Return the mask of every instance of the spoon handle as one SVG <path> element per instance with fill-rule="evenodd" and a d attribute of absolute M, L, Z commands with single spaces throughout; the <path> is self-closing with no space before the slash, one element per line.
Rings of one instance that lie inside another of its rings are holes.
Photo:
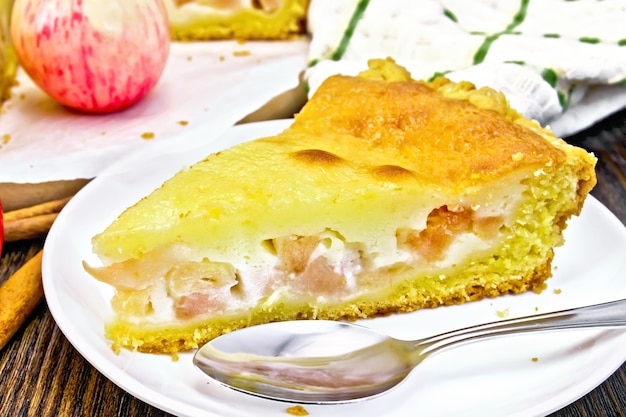
<path fill-rule="evenodd" d="M 530 332 L 605 327 L 626 327 L 626 299 L 553 312 L 522 317 L 487 323 L 448 332 L 412 342 L 416 352 L 423 360 L 425 356 L 457 344 L 504 335 Z"/>

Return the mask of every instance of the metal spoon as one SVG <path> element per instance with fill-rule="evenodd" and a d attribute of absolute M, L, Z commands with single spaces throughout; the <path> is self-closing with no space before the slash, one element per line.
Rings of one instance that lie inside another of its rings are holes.
<path fill-rule="evenodd" d="M 626 326 L 626 299 L 606 303 L 478 325 L 422 339 L 409 341 L 394 339 L 358 325 L 343 322 L 307 320 L 280 322 L 254 326 L 223 335 L 204 345 L 194 356 L 194 364 L 211 378 L 229 387 L 245 393 L 270 399 L 308 404 L 323 404 L 349 402 L 381 394 L 403 381 L 413 368 L 433 353 L 467 342 L 498 336 L 539 331 Z"/>

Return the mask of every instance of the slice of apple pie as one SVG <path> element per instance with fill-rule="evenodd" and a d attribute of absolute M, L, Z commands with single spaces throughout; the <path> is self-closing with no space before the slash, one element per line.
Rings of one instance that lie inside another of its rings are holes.
<path fill-rule="evenodd" d="M 173 40 L 207 40 L 226 39 L 259 40 L 291 39 L 305 34 L 307 12 L 309 0 L 163 0 L 168 13 Z"/>
<path fill-rule="evenodd" d="M 356 319 L 459 303 L 507 294 L 542 290 L 550 275 L 554 248 L 563 243 L 562 232 L 569 217 L 578 214 L 595 180 L 595 157 L 567 143 L 511 109 L 501 94 L 487 88 L 477 90 L 470 83 L 453 83 L 442 77 L 429 84 L 411 79 L 409 74 L 390 60 L 371 60 L 370 68 L 357 77 L 333 76 L 326 80 L 285 131 L 218 152 L 182 171 L 119 216 L 108 228 L 93 238 L 93 249 L 104 265 L 84 265 L 93 276 L 117 289 L 112 301 L 114 316 L 106 325 L 106 335 L 118 346 L 149 352 L 174 352 L 196 347 L 224 332 L 263 322 L 296 319 Z"/>
<path fill-rule="evenodd" d="M 16 76 L 18 65 L 18 60 L 11 43 L 10 28 L 10 19 L 13 1 L 0 1 L 0 108 L 4 101 L 9 99 L 11 95 L 11 90 L 16 83 Z"/>

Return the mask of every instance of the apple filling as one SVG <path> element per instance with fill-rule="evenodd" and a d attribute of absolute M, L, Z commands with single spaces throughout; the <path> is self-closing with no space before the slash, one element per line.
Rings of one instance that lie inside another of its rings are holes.
<path fill-rule="evenodd" d="M 459 207 L 451 209 L 446 205 L 434 210 L 428 215 L 426 228 L 422 230 L 403 228 L 398 230 L 396 236 L 399 248 L 403 248 L 414 254 L 417 259 L 422 259 L 428 262 L 440 261 L 444 258 L 447 250 L 460 233 L 472 233 L 480 238 L 491 239 L 495 237 L 505 221 L 502 216 L 495 216 L 477 217 L 475 211 L 467 207 Z"/>
<path fill-rule="evenodd" d="M 236 267 L 231 262 L 219 262 L 204 258 L 195 262 L 192 251 L 182 246 L 151 252 L 143 257 L 96 268 L 85 265 L 86 269 L 98 279 L 114 286 L 118 289 L 112 302 L 115 310 L 143 320 L 153 315 L 163 318 L 163 314 L 171 319 L 186 320 L 207 314 L 224 314 L 252 307 L 262 299 L 268 300 L 285 299 L 293 300 L 344 301 L 394 284 L 385 278 L 385 271 L 402 265 L 418 270 L 436 267 L 450 267 L 462 262 L 465 254 L 479 247 L 490 248 L 497 244 L 500 230 L 506 218 L 501 215 L 480 216 L 470 207 L 445 205 L 434 209 L 428 214 L 425 229 L 399 228 L 395 234 L 396 250 L 393 254 L 371 253 L 363 243 L 349 242 L 337 231 L 327 230 L 312 236 L 289 236 L 267 239 L 261 242 L 266 261 L 258 263 L 256 268 Z"/>

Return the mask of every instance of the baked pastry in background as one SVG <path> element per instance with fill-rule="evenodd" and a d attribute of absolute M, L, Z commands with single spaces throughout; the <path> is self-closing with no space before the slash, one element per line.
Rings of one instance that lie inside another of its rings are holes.
<path fill-rule="evenodd" d="M 15 79 L 18 66 L 17 56 L 16 56 L 11 43 L 10 28 L 9 24 L 13 0 L 0 0 L 0 104 L 10 97 L 10 90 L 15 84 Z"/>
<path fill-rule="evenodd" d="M 542 290 L 550 276 L 555 247 L 563 244 L 562 232 L 571 216 L 578 214 L 595 180 L 595 158 L 584 150 L 570 145 L 511 109 L 502 95 L 488 88 L 476 89 L 472 84 L 439 78 L 430 83 L 412 80 L 408 72 L 390 60 L 371 60 L 370 68 L 356 77 L 336 75 L 326 79 L 289 128 L 275 136 L 244 143 L 212 155 L 175 175 L 158 189 L 122 213 L 107 229 L 92 238 L 93 249 L 104 265 L 84 265 L 89 274 L 117 289 L 112 301 L 114 315 L 106 325 L 106 335 L 115 345 L 147 352 L 172 352 L 194 348 L 225 332 L 264 322 L 297 319 L 357 319 L 467 302 L 500 295 Z"/>
<path fill-rule="evenodd" d="M 288 39 L 305 34 L 308 0 L 164 0 L 170 20 L 172 37 L 175 40 L 211 40 L 222 39 L 265 40 Z"/>

